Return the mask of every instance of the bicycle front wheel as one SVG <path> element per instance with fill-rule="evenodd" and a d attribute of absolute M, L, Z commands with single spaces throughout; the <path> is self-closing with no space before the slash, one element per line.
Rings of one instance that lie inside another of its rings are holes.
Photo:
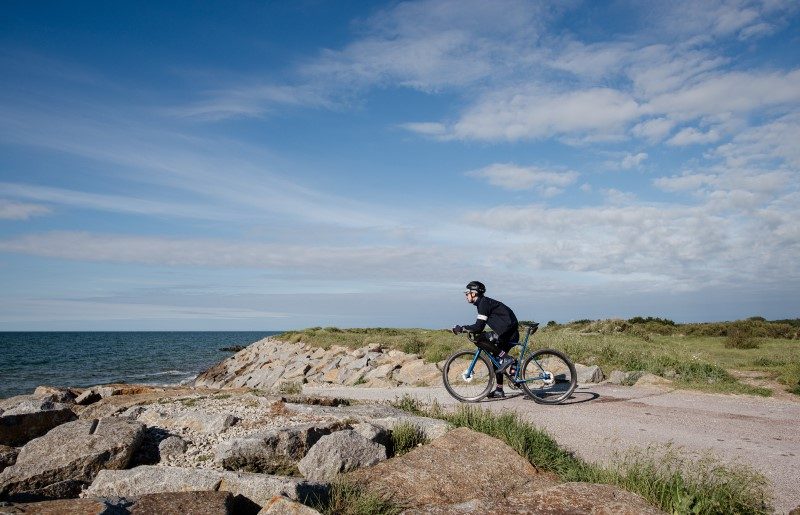
<path fill-rule="evenodd" d="M 495 379 L 494 368 L 484 354 L 480 353 L 470 375 L 469 368 L 475 357 L 475 351 L 464 350 L 455 353 L 445 362 L 442 372 L 444 386 L 452 396 L 462 402 L 477 402 L 486 396 L 494 385 Z"/>
<path fill-rule="evenodd" d="M 524 390 L 535 402 L 543 404 L 556 404 L 568 399 L 576 387 L 577 375 L 573 363 L 562 352 L 551 349 L 544 349 L 535 352 L 526 359 L 524 363 L 521 376 L 523 380 L 521 384 Z"/>

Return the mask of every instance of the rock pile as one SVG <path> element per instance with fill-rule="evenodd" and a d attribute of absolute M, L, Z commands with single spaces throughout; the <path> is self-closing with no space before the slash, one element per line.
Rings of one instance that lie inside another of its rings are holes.
<path fill-rule="evenodd" d="M 248 387 L 272 391 L 298 389 L 303 383 L 312 386 L 336 385 L 386 388 L 400 385 L 409 386 L 441 386 L 441 369 L 444 363 L 427 363 L 416 354 L 410 354 L 397 350 L 384 350 L 378 343 L 355 350 L 340 346 L 333 346 L 327 350 L 302 343 L 293 344 L 266 337 L 200 374 L 194 381 L 194 386 L 212 388 Z M 603 373 L 598 366 L 587 366 L 576 364 L 578 383 L 601 382 L 604 378 Z"/>

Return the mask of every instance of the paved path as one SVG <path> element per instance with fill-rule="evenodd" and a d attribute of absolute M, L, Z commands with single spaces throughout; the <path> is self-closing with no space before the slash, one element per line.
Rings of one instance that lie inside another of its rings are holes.
<path fill-rule="evenodd" d="M 777 513 L 785 513 L 800 505 L 800 402 L 738 395 L 707 394 L 678 390 L 673 391 L 602 384 L 579 386 L 569 403 L 556 406 L 538 405 L 521 395 L 499 400 L 488 400 L 480 403 L 481 407 L 497 411 L 515 410 L 526 420 L 548 431 L 562 446 L 588 461 L 602 463 L 616 452 L 631 446 L 644 447 L 650 444 L 671 442 L 691 452 L 704 453 L 710 450 L 723 460 L 747 464 L 764 474 L 774 487 L 774 505 Z M 459 404 L 442 388 L 410 388 L 376 389 L 352 387 L 333 388 L 304 388 L 305 393 L 369 400 L 391 400 L 409 393 L 423 401 L 436 400 L 445 407 Z"/>

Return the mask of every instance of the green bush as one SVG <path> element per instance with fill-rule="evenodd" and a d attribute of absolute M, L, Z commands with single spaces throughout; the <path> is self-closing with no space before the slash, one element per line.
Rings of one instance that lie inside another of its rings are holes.
<path fill-rule="evenodd" d="M 754 330 L 752 324 L 747 322 L 740 322 L 742 323 L 733 324 L 727 331 L 727 336 L 723 345 L 727 348 L 742 349 L 754 349 L 759 347 L 758 342 L 753 334 Z"/>

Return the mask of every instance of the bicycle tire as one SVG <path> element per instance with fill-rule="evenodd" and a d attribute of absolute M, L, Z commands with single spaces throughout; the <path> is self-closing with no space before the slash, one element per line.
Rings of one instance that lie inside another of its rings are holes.
<path fill-rule="evenodd" d="M 577 375 L 574 365 L 566 355 L 559 351 L 552 349 L 541 349 L 531 354 L 525 361 L 521 372 L 521 376 L 524 382 L 520 383 L 526 394 L 534 401 L 541 404 L 557 404 L 569 398 L 577 386 Z M 542 369 L 550 375 L 546 378 L 536 379 L 542 376 Z"/>
<path fill-rule="evenodd" d="M 455 353 L 449 357 L 442 368 L 442 376 L 444 385 L 449 394 L 461 402 L 477 402 L 484 398 L 491 390 L 495 382 L 495 368 L 483 353 L 479 355 L 471 378 L 465 380 L 462 374 L 467 370 L 475 355 L 475 351 L 463 350 Z"/>

